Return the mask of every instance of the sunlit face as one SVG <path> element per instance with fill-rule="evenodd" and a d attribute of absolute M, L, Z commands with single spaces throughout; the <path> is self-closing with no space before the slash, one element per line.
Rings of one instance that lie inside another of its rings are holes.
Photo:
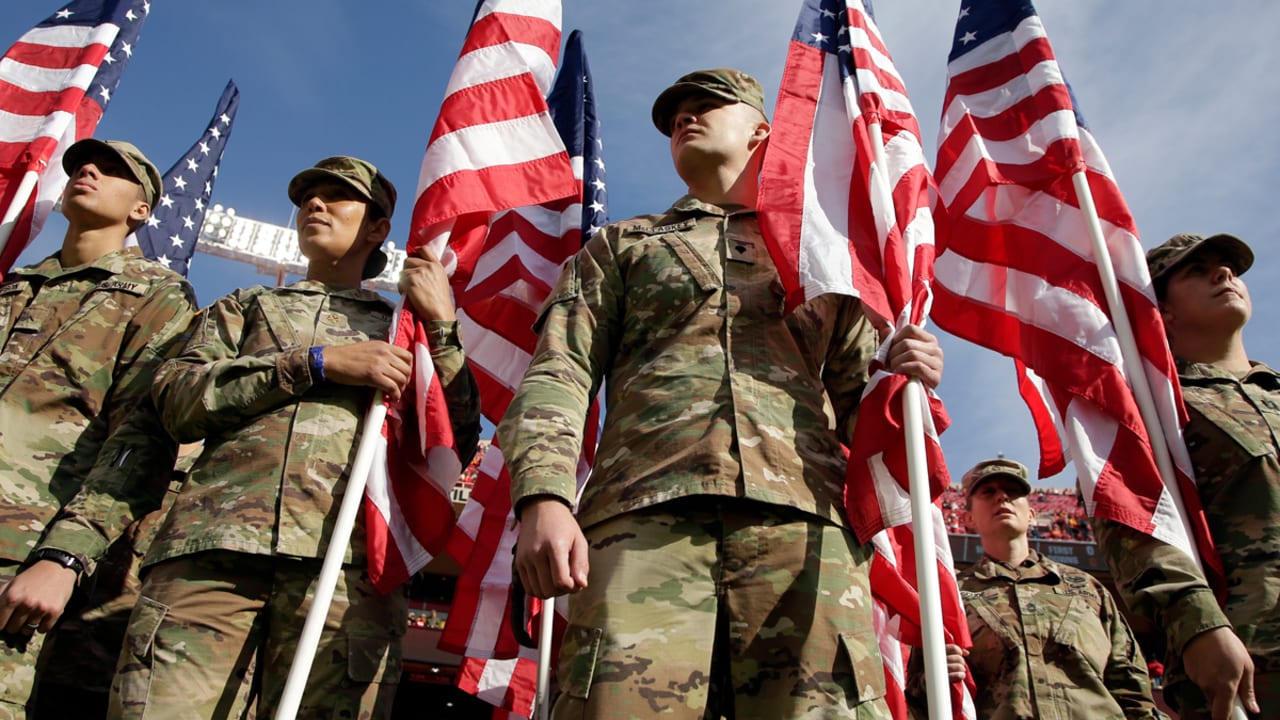
<path fill-rule="evenodd" d="M 1251 300 L 1244 282 L 1236 273 L 1234 261 L 1215 248 L 1206 248 L 1193 253 L 1191 257 L 1175 267 L 1167 280 L 1164 299 L 1159 305 L 1170 337 L 1185 340 L 1205 335 L 1216 336 L 1224 330 L 1233 331 L 1243 326 L 1251 316 Z"/>
<path fill-rule="evenodd" d="M 69 220 L 84 225 L 103 226 L 121 223 L 136 224 L 146 219 L 151 210 L 141 185 L 134 176 L 130 168 L 115 154 L 99 151 L 72 172 L 62 195 L 63 213 Z"/>
<path fill-rule="evenodd" d="M 768 135 L 769 125 L 758 111 L 745 103 L 732 102 L 713 95 L 691 95 L 680 102 L 673 116 L 670 140 L 670 148 L 674 165 L 681 176 L 686 178 L 686 171 L 715 166 L 743 164 Z"/>
<path fill-rule="evenodd" d="M 348 257 L 363 257 L 368 254 L 365 246 L 374 242 L 370 235 L 382 221 L 374 222 L 368 220 L 369 203 L 353 188 L 339 180 L 321 180 L 314 183 L 303 192 L 297 218 L 298 239 L 303 255 L 313 262 L 333 263 Z"/>
<path fill-rule="evenodd" d="M 993 475 L 979 484 L 971 493 L 968 500 L 969 506 L 965 516 L 966 525 L 985 538 L 989 535 L 1005 538 L 1013 538 L 1027 533 L 1035 515 L 1023 485 L 1013 478 L 1006 475 Z"/>

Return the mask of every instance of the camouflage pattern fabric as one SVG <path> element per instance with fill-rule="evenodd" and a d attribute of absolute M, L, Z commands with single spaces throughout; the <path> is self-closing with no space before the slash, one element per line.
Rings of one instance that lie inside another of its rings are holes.
<path fill-rule="evenodd" d="M 39 674 L 36 697 L 36 715 L 40 717 L 106 717 L 110 688 L 132 611 L 139 597 L 141 561 L 176 496 L 186 472 L 176 471 L 160 508 L 133 522 L 108 550 L 94 574 L 83 582 L 68 607 L 68 611 L 42 649 L 39 661 Z"/>
<path fill-rule="evenodd" d="M 245 555 L 237 552 L 212 551 L 156 563 L 146 574 L 141 598 L 135 606 L 112 690 L 109 718 L 270 718 L 279 704 L 320 568 L 320 561 Z M 382 595 L 373 587 L 363 568 L 347 567 L 340 576 L 297 717 L 301 719 L 368 719 L 389 717 L 401 670 L 400 646 L 409 613 L 403 591 Z"/>
<path fill-rule="evenodd" d="M 975 698 L 977 716 L 986 720 L 1051 720 L 1077 718 L 1126 720 L 1162 718 L 1153 701 L 1145 660 L 1130 629 L 1109 592 L 1088 573 L 1054 562 L 1032 550 L 1028 558 L 1016 568 L 985 555 L 971 568 L 957 575 L 974 645 L 967 660 L 978 691 Z M 910 684 L 917 695 L 923 690 L 923 657 L 914 652 L 909 670 Z"/>
<path fill-rule="evenodd" d="M 178 358 L 164 365 L 156 377 L 155 398 L 166 428 L 182 443 L 203 438 L 206 444 L 144 561 L 144 566 L 213 548 L 249 554 L 321 558 L 358 444 L 363 415 L 373 395 L 373 389 L 313 381 L 308 348 L 385 339 L 391 315 L 391 305 L 374 291 L 333 287 L 305 279 L 285 288 L 240 290 L 219 300 L 193 325 L 191 339 Z M 474 454 L 479 432 L 479 404 L 475 382 L 454 332 L 449 340 L 431 352 L 443 385 L 463 462 Z M 364 567 L 366 542 L 361 518 L 352 536 L 345 562 Z"/>
<path fill-rule="evenodd" d="M 24 720 L 28 717 L 27 704 L 34 693 L 39 656 L 47 635 L 38 633 L 30 636 L 8 634 L 0 631 L 0 720 Z M 6 584 L 15 577 L 21 566 L 16 563 L 0 560 L 0 584 Z"/>
<path fill-rule="evenodd" d="M 586 410 L 603 380 L 605 384 L 607 414 L 591 478 L 577 508 L 583 528 L 626 512 L 693 495 L 737 496 L 799 509 L 844 527 L 842 494 L 847 463 L 840 442 L 849 443 L 876 336 L 856 299 L 824 295 L 784 317 L 782 286 L 752 211 L 714 206 L 687 195 L 664 214 L 635 218 L 605 227 L 566 265 L 539 319 L 540 338 L 532 363 L 498 431 L 511 476 L 513 503 L 534 495 L 553 495 L 574 503 L 576 471 Z"/>
<path fill-rule="evenodd" d="M 1206 517 L 1229 581 L 1226 608 L 1221 610 L 1199 571 L 1181 552 L 1146 535 L 1111 522 L 1094 520 L 1098 543 L 1128 608 L 1166 630 L 1169 651 L 1165 671 L 1165 696 L 1175 708 L 1188 712 L 1205 705 L 1203 696 L 1187 678 L 1179 660 L 1182 649 L 1196 634 L 1232 624 L 1252 655 L 1258 673 L 1280 673 L 1280 539 L 1280 463 L 1276 433 L 1280 426 L 1280 377 L 1267 366 L 1256 362 L 1244 379 L 1210 365 L 1179 362 L 1180 379 L 1190 418 L 1184 433 Z M 1277 687 L 1269 691 L 1280 704 L 1280 682 Z"/>
<path fill-rule="evenodd" d="M 88 571 L 129 522 L 159 506 L 176 449 L 157 423 L 149 397 L 154 372 L 188 325 L 195 299 L 185 279 L 131 250 L 114 251 L 85 266 L 63 269 L 56 254 L 33 267 L 16 269 L 0 287 L 0 524 L 0 559 L 23 562 L 37 546 L 58 548 L 79 556 Z"/>
<path fill-rule="evenodd" d="M 34 266 L 16 269 L 0 287 L 0 565 L 7 567 L 6 584 L 33 550 L 44 547 L 60 549 L 80 557 L 90 577 L 109 545 L 133 519 L 159 506 L 176 447 L 160 426 L 149 396 L 154 371 L 179 342 L 193 311 L 194 297 L 185 279 L 142 257 L 136 249 L 111 252 L 86 265 L 63 269 L 57 254 Z M 0 704 L 20 718 L 30 697 L 44 635 L 32 639 L 0 637 Z M 63 618 L 73 619 L 77 608 L 73 605 Z"/>
<path fill-rule="evenodd" d="M 574 503 L 576 469 L 588 404 L 604 382 L 607 412 L 592 474 L 578 505 L 578 521 L 596 541 L 587 593 L 573 598 L 575 623 L 562 652 L 566 698 L 557 708 L 557 717 L 615 717 L 622 702 L 630 713 L 649 715 L 642 693 L 682 717 L 701 717 L 700 703 L 737 693 L 752 699 L 737 709 L 738 717 L 875 717 L 882 711 L 883 677 L 871 625 L 867 550 L 857 547 L 845 530 L 842 495 L 846 466 L 842 444 L 850 440 L 877 335 L 855 299 L 828 294 L 784 316 L 783 289 L 752 210 L 723 208 L 686 196 L 664 214 L 635 218 L 605 227 L 566 265 L 538 320 L 540 338 L 532 363 L 499 428 L 516 505 L 529 496 L 553 495 Z M 734 509 L 734 521 L 721 532 L 754 536 L 772 555 L 749 563 L 732 548 L 716 548 L 717 531 L 682 522 L 665 529 L 666 544 L 630 540 L 617 548 L 628 553 L 623 572 L 606 537 L 629 537 L 643 529 L 648 509 L 673 517 L 693 517 L 689 510 L 718 502 Z M 769 567 L 751 592 L 785 600 L 782 610 L 760 600 L 715 602 L 717 587 L 731 588 L 758 567 Z M 632 647 L 648 628 L 660 626 L 691 656 L 674 665 L 675 651 L 658 637 L 639 651 Z M 711 692 L 716 663 L 732 661 L 732 689 Z M 698 556 L 666 570 L 654 569 L 678 548 Z M 791 524 L 785 533 L 769 527 L 785 511 Z M 799 579 L 792 596 L 771 584 Z M 841 619 L 830 618 L 826 602 L 841 606 Z M 792 665 L 780 670 L 776 650 Z M 712 647 L 717 636 L 730 647 Z"/>
<path fill-rule="evenodd" d="M 884 702 L 883 666 L 872 627 L 872 604 L 866 567 L 869 549 L 858 545 L 851 532 L 796 511 L 764 507 L 746 500 L 702 498 L 633 512 L 593 526 L 587 531 L 592 577 L 587 589 L 569 597 L 570 617 L 559 664 L 560 693 L 552 718 L 720 718 L 890 718 Z"/>

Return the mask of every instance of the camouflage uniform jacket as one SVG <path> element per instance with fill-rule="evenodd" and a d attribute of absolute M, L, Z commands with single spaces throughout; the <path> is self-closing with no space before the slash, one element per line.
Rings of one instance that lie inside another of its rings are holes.
<path fill-rule="evenodd" d="M 91 263 L 64 269 L 57 253 L 32 267 L 16 269 L 0 286 L 0 473 L 0 561 L 23 562 L 37 546 L 64 550 L 80 557 L 90 573 L 110 543 L 132 519 L 160 505 L 176 446 L 161 429 L 149 396 L 155 370 L 180 341 L 194 310 L 194 295 L 185 279 L 131 250 L 112 251 Z"/>
<path fill-rule="evenodd" d="M 957 575 L 974 645 L 967 660 L 977 687 L 977 714 L 985 720 L 1060 719 L 1160 718 L 1152 699 L 1145 660 L 1113 598 L 1097 580 L 1081 571 L 1045 558 L 1035 551 L 1017 568 L 984 555 L 973 567 Z"/>
<path fill-rule="evenodd" d="M 1166 686 L 1186 679 L 1177 658 L 1188 640 L 1203 631 L 1231 624 L 1254 657 L 1257 670 L 1280 671 L 1280 527 L 1280 441 L 1280 375 L 1258 362 L 1243 379 L 1208 364 L 1178 363 L 1183 394 L 1190 417 L 1184 433 L 1206 519 L 1227 575 L 1227 599 L 1224 614 L 1196 567 L 1181 552 L 1141 534 L 1116 525 L 1095 523 L 1100 542 L 1122 595 L 1132 611 L 1151 619 L 1157 627 L 1165 627 L 1171 656 L 1166 668 Z"/>
<path fill-rule="evenodd" d="M 393 310 L 388 302 L 370 290 L 341 288 L 305 280 L 286 287 L 239 290 L 219 300 L 195 320 L 187 347 L 157 373 L 154 395 L 166 428 L 182 443 L 204 438 L 204 447 L 147 553 L 145 565 L 214 548 L 252 554 L 319 558 L 324 553 L 361 433 L 361 421 L 374 393 L 372 388 L 317 381 L 312 375 L 309 350 L 313 346 L 336 346 L 386 338 Z M 480 428 L 477 390 L 456 335 L 456 323 L 436 323 L 432 329 L 452 330 L 433 342 L 432 358 L 441 380 L 464 464 L 474 453 Z M 358 520 L 345 561 L 357 565 L 365 563 L 363 522 Z"/>
<path fill-rule="evenodd" d="M 539 318 L 540 338 L 532 363 L 501 424 L 499 436 L 511 475 L 513 503 L 534 495 L 554 495 L 572 504 L 583 425 L 590 402 L 604 381 L 607 414 L 591 477 L 579 501 L 578 518 L 583 527 L 625 512 L 693 495 L 735 496 L 797 508 L 844 527 L 842 493 L 846 462 L 840 443 L 849 443 L 876 336 L 856 299 L 827 294 L 784 316 L 783 287 L 762 239 L 754 211 L 719 207 L 686 196 L 664 214 L 639 217 L 607 226 L 567 263 Z"/>

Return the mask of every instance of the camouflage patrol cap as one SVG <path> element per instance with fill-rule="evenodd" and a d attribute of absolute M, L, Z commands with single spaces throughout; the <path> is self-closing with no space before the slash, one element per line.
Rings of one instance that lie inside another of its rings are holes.
<path fill-rule="evenodd" d="M 962 495 L 967 499 L 978 486 L 992 477 L 1001 475 L 1013 478 L 1028 493 L 1030 492 L 1029 471 L 1026 466 L 1016 461 L 1001 457 L 995 459 L 984 461 L 977 464 L 964 475 L 962 481 Z"/>
<path fill-rule="evenodd" d="M 653 104 L 651 113 L 654 124 L 664 135 L 670 136 L 672 121 L 680 102 L 691 95 L 700 94 L 712 95 L 732 102 L 739 102 L 749 105 L 765 115 L 763 90 L 757 80 L 743 72 L 728 67 L 697 71 L 684 75 L 659 95 Z"/>
<path fill-rule="evenodd" d="M 350 156 L 333 156 L 321 160 L 312 167 L 302 171 L 293 177 L 288 186 L 288 196 L 295 205 L 300 207 L 308 189 L 316 183 L 325 180 L 336 180 L 356 190 L 359 195 L 378 207 L 388 220 L 393 215 L 397 194 L 394 186 L 372 163 Z M 388 259 L 386 253 L 379 247 L 370 253 L 363 272 L 363 278 L 368 279 L 378 276 L 386 266 Z"/>
<path fill-rule="evenodd" d="M 1194 253 L 1204 249 L 1216 249 L 1226 258 L 1233 262 L 1233 269 L 1237 275 L 1241 275 L 1253 265 L 1254 254 L 1247 244 L 1233 235 L 1222 233 L 1206 237 L 1196 234 L 1180 233 L 1148 252 L 1146 258 L 1150 274 L 1153 281 L 1166 277 L 1176 266 L 1188 258 Z"/>
<path fill-rule="evenodd" d="M 129 168 L 133 177 L 142 187 L 146 195 L 148 203 L 154 209 L 162 187 L 161 175 L 156 166 L 135 146 L 128 142 L 117 140 L 101 140 L 94 138 L 87 138 L 77 142 L 67 149 L 62 158 L 62 167 L 69 176 L 94 157 L 106 155 L 118 158 Z"/>

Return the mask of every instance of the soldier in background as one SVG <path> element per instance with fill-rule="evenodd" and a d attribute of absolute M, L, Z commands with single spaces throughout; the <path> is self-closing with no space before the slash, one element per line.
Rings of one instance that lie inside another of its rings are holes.
<path fill-rule="evenodd" d="M 1147 261 L 1190 418 L 1184 434 L 1205 516 L 1227 576 L 1227 601 L 1221 610 L 1198 569 L 1178 550 L 1112 522 L 1094 521 L 1100 545 L 1128 607 L 1166 630 L 1170 657 L 1166 664 L 1165 697 L 1184 719 L 1212 718 L 1226 720 L 1236 693 L 1254 713 L 1254 698 L 1266 718 L 1280 715 L 1280 442 L 1280 376 L 1266 365 L 1248 359 L 1242 335 L 1253 309 L 1242 275 L 1254 263 L 1252 250 L 1236 236 L 1179 234 L 1147 253 Z"/>
<path fill-rule="evenodd" d="M 376 389 L 397 400 L 413 369 L 411 352 L 385 342 L 393 306 L 377 293 L 359 286 L 380 273 L 388 260 L 380 247 L 388 235 L 396 189 L 370 162 L 340 155 L 323 160 L 292 178 L 287 194 L 298 207 L 298 242 L 309 262 L 306 278 L 287 287 L 240 290 L 218 300 L 196 321 L 185 349 L 157 373 L 154 395 L 166 428 L 181 442 L 204 439 L 204 447 L 145 558 L 141 597 L 134 609 L 111 696 L 112 717 L 141 717 L 149 713 L 184 718 L 269 717 L 280 700 L 362 431 L 361 422 Z M 388 718 L 401 670 L 401 641 L 409 609 L 402 589 L 383 596 L 368 579 L 364 523 L 358 520 L 299 709 L 299 717 Z M 479 395 L 461 348 L 447 279 L 440 263 L 426 251 L 406 261 L 400 289 L 428 326 L 431 356 L 446 396 L 461 462 L 469 462 L 479 436 Z"/>
<path fill-rule="evenodd" d="M 80 580 L 93 576 L 108 547 L 131 521 L 160 505 L 176 447 L 159 424 L 149 396 L 155 370 L 180 340 L 194 311 L 194 295 L 184 278 L 145 258 L 136 248 L 124 249 L 125 237 L 147 219 L 160 191 L 160 173 L 135 146 L 124 142 L 87 139 L 70 146 L 61 161 L 70 178 L 61 200 L 68 226 L 61 249 L 35 266 L 15 269 L 0 288 L 0 716 L 24 717 L 36 680 L 37 659 L 46 633 L 55 628 Z"/>
<path fill-rule="evenodd" d="M 673 164 L 690 192 L 667 211 L 608 225 L 567 263 L 537 322 L 541 337 L 527 373 L 498 433 L 512 480 L 512 502 L 520 522 L 516 567 L 527 590 L 540 598 L 573 592 L 561 661 L 555 718 L 651 717 L 886 718 L 883 667 L 873 626 L 868 571 L 872 549 L 858 543 L 843 514 L 845 456 L 878 337 L 857 299 L 827 294 L 784 316 L 782 287 L 754 215 L 760 164 L 769 129 L 759 82 L 737 70 L 717 69 L 688 74 L 657 96 L 651 115 L 658 130 L 669 137 Z M 909 326 L 891 344 L 888 367 L 938 384 L 943 357 L 933 335 Z M 607 407 L 596 461 L 574 516 L 576 471 L 588 405 L 604 383 Z"/>
<path fill-rule="evenodd" d="M 1146 662 L 1129 627 L 1109 592 L 1090 574 L 1048 559 L 1029 547 L 1028 532 L 1036 516 L 1027 497 L 1031 489 L 1028 468 L 1015 461 L 999 458 L 979 463 L 962 477 L 966 524 L 982 538 L 983 557 L 957 577 L 974 646 L 969 653 L 953 645 L 947 648 L 950 671 L 963 680 L 965 657 L 977 689 L 975 700 L 977 715 L 985 720 L 1032 720 L 1036 718 L 1124 718 L 1128 720 L 1160 720 L 1152 697 Z M 908 685 L 917 710 L 923 694 L 923 659 L 917 650 L 910 661 Z"/>

